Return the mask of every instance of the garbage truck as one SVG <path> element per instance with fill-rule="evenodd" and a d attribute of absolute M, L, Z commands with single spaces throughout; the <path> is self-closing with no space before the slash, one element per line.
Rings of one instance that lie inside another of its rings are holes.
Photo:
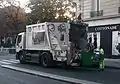
<path fill-rule="evenodd" d="M 45 23 L 41 23 L 29 25 L 26 26 L 26 31 L 18 34 L 17 38 L 16 39 L 16 59 L 17 59 L 23 64 L 28 62 L 32 62 L 39 63 L 44 67 L 51 67 L 55 65 L 60 63 L 65 65 L 68 66 L 73 64 L 77 64 L 79 66 L 93 66 L 94 64 L 98 64 L 98 59 L 95 59 L 97 54 L 94 51 L 94 47 L 90 44 L 88 42 L 87 38 L 88 24 L 83 23 L 79 22 L 43 22 Z"/>

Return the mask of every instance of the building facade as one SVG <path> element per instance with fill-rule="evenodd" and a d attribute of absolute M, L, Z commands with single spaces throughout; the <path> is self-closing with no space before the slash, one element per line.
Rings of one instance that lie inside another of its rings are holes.
<path fill-rule="evenodd" d="M 101 47 L 99 46 L 101 45 L 105 51 L 105 56 L 108 57 L 118 57 L 119 59 L 120 55 L 119 55 L 120 53 L 118 49 L 116 49 L 116 48 L 120 42 L 120 0 L 76 0 L 77 5 L 76 8 L 77 6 L 76 16 L 77 18 L 80 14 L 82 18 L 82 19 L 85 23 L 89 24 L 89 29 L 88 27 L 89 32 L 88 35 L 88 39 L 91 35 L 93 38 L 92 42 L 94 42 L 94 35 L 97 35 L 97 45 L 98 43 L 97 47 Z"/>

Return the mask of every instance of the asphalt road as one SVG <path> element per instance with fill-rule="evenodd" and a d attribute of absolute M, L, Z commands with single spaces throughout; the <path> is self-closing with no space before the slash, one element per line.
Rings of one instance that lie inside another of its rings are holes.
<path fill-rule="evenodd" d="M 59 81 L 46 78 L 40 77 L 34 75 L 26 74 L 24 73 L 11 70 L 2 68 L 0 66 L 0 84 L 69 84 L 64 82 Z"/>
<path fill-rule="evenodd" d="M 105 71 L 101 72 L 99 72 L 95 69 L 91 69 L 79 68 L 72 68 L 64 69 L 60 67 L 50 68 L 42 68 L 40 65 L 31 63 L 27 64 L 25 64 L 13 63 L 9 65 L 14 66 L 27 69 L 39 71 L 53 74 L 62 76 L 75 78 L 83 80 L 91 81 L 99 83 L 108 84 L 120 84 L 120 78 L 119 80 L 120 73 L 120 69 L 116 69 L 106 68 Z M 38 83 L 41 84 L 67 84 L 63 82 L 50 79 L 39 77 L 32 75 L 27 74 L 20 72 L 14 71 L 7 69 L 0 68 L 0 83 L 1 81 L 2 79 L 3 83 L 1 83 L 0 84 L 4 84 L 4 83 L 6 79 L 3 78 L 9 78 L 7 79 L 11 80 L 11 83 L 9 82 L 11 84 L 38 84 Z M 7 57 L 3 59 L 8 59 L 8 58 L 10 59 L 15 57 L 10 56 L 12 57 L 5 56 Z M 0 60 L 4 60 L 2 59 L 1 58 L 3 58 L 1 55 L 0 57 Z M 15 82 L 16 83 L 12 83 L 12 80 Z M 31 79 L 35 78 L 34 79 L 34 80 Z M 43 82 L 45 81 L 46 83 Z M 24 82 L 26 83 L 21 83 Z M 11 79 L 9 79 L 10 77 Z M 5 84 L 7 84 L 6 82 Z M 29 80 L 31 81 L 28 81 Z M 20 82 L 21 81 L 23 82 Z M 42 83 L 39 83 L 40 82 Z"/>
<path fill-rule="evenodd" d="M 50 73 L 62 76 L 70 77 L 79 79 L 84 80 L 96 82 L 106 84 L 120 84 L 120 80 L 119 78 L 120 74 L 120 70 L 116 69 L 114 69 L 106 68 L 105 71 L 101 72 L 99 72 L 95 69 L 91 69 L 79 68 L 74 68 L 64 69 L 60 67 L 52 68 L 43 68 L 37 64 L 13 64 L 13 66 L 15 66 L 25 68 L 32 70 L 40 71 L 48 73 Z"/>
<path fill-rule="evenodd" d="M 5 54 L 1 53 L 3 54 L 0 53 L 0 60 L 9 59 L 15 59 L 15 55 L 13 54 Z"/>
<path fill-rule="evenodd" d="M 39 77 L 35 75 L 32 75 L 20 72 L 8 69 L 0 67 L 0 84 L 70 84 L 65 82 L 55 80 L 42 77 Z M 4 56 L 0 56 L 0 60 L 1 60 L 8 59 L 6 60 L 10 59 L 14 59 L 15 57 L 11 55 L 8 55 Z"/>

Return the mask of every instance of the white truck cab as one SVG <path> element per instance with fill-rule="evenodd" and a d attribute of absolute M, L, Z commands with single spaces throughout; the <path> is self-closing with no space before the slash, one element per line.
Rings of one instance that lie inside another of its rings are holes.
<path fill-rule="evenodd" d="M 20 52 L 19 51 L 23 50 L 24 42 L 24 40 L 25 32 L 21 32 L 23 33 L 19 33 L 16 40 L 16 52 Z"/>

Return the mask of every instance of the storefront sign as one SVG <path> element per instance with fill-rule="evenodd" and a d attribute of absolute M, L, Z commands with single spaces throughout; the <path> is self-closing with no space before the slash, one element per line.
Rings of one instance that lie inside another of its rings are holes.
<path fill-rule="evenodd" d="M 94 32 L 99 31 L 107 31 L 107 30 L 111 31 L 115 31 L 120 30 L 120 25 L 110 25 L 108 26 L 96 26 L 90 27 L 89 26 L 88 31 Z"/>
<path fill-rule="evenodd" d="M 104 27 L 97 27 L 96 26 L 95 31 L 108 30 L 116 30 L 117 28 L 117 26 L 108 26 Z"/>

